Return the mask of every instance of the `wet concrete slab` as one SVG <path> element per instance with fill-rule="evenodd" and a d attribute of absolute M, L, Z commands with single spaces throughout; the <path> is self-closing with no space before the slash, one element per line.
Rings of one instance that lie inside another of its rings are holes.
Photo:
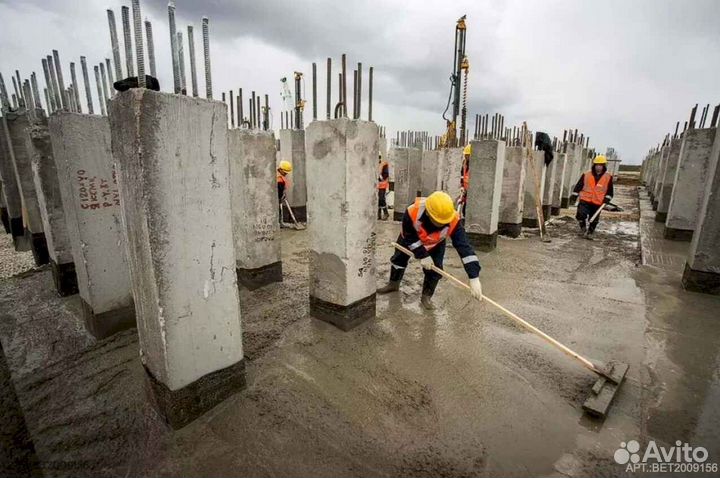
<path fill-rule="evenodd" d="M 432 314 L 418 307 L 423 272 L 412 260 L 400 292 L 377 297 L 378 317 L 346 333 L 308 316 L 307 232 L 283 230 L 283 283 L 241 293 L 248 387 L 180 431 L 167 430 L 144 402 L 137 340 L 132 330 L 98 343 L 75 326 L 68 326 L 58 345 L 33 317 L 40 310 L 56 311 L 42 317 L 55 328 L 76 321 L 71 299 L 52 298 L 44 292 L 49 270 L 0 281 L 0 338 L 39 461 L 49 476 L 101 475 L 106 476 L 525 476 L 530 475 L 625 476 L 624 468 L 612 459 L 620 443 L 633 439 L 672 443 L 677 439 L 706 447 L 720 461 L 718 446 L 718 299 L 682 291 L 677 271 L 641 264 L 638 190 L 630 185 L 621 190 L 625 213 L 604 213 L 594 242 L 578 237 L 572 208 L 548 223 L 552 243 L 540 243 L 536 230 L 526 230 L 519 239 L 499 238 L 497 250 L 480 254 L 484 293 L 577 351 L 599 361 L 614 359 L 630 364 L 630 371 L 605 421 L 585 417 L 581 407 L 596 377 L 538 338 L 517 327 L 489 305 L 475 302 L 467 293 L 442 280 L 435 298 L 437 308 Z M 381 222 L 378 226 L 378 281 L 383 282 L 389 273 L 390 242 L 398 235 L 399 223 Z M 462 278 L 464 273 L 454 249 L 448 248 L 446 270 Z M 24 303 L 9 316 L 5 307 L 16 298 Z M 35 289 L 37 300 L 30 301 L 26 288 Z"/>

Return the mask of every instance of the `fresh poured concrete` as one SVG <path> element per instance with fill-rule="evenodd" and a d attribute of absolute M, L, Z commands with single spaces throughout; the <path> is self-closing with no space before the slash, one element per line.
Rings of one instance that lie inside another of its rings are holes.
<path fill-rule="evenodd" d="M 245 382 L 241 325 L 231 207 L 227 129 L 227 106 L 221 102 L 138 89 L 117 94 L 110 104 L 113 156 L 119 168 L 119 180 L 133 294 L 135 298 L 142 359 L 152 397 L 158 411 L 173 428 L 182 427 L 241 389 Z"/>
<path fill-rule="evenodd" d="M 77 476 L 91 474 L 201 476 L 628 476 L 612 457 L 622 442 L 634 439 L 672 446 L 676 440 L 707 447 L 710 457 L 720 456 L 717 438 L 719 379 L 715 365 L 720 354 L 720 324 L 714 317 L 720 298 L 683 291 L 679 285 L 680 271 L 639 265 L 637 221 L 617 221 L 607 212 L 592 243 L 575 237 L 572 217 L 553 218 L 549 225 L 554 241 L 545 245 L 532 236 L 514 240 L 499 239 L 498 251 L 480 255 L 484 293 L 584 354 L 599 360 L 614 358 L 630 363 L 630 373 L 604 423 L 586 418 L 580 407 L 595 377 L 540 339 L 513 325 L 487 304 L 479 304 L 443 279 L 436 294 L 437 311 L 428 314 L 418 306 L 423 273 L 412 260 L 401 293 L 378 298 L 378 318 L 346 333 L 308 316 L 308 232 L 282 231 L 286 283 L 242 293 L 246 342 L 248 387 L 177 433 L 164 428 L 145 399 L 137 336 L 132 330 L 96 343 L 76 320 L 75 299 L 54 297 L 48 270 L 0 281 L 0 310 L 19 302 L 12 321 L 0 322 L 0 338 L 41 468 L 49 475 Z M 378 224 L 377 278 L 386 279 L 391 248 L 384 246 L 397 235 L 398 225 Z M 462 278 L 462 265 L 450 249 L 446 269 Z M 649 222 L 661 229 L 651 247 L 662 243 L 662 225 Z M 632 203 L 619 203 L 629 211 Z"/>
<path fill-rule="evenodd" d="M 238 281 L 247 288 L 253 289 L 275 282 L 282 281 L 282 266 L 280 251 L 278 212 L 279 208 L 276 183 L 275 152 L 275 143 L 274 134 L 269 131 L 246 129 L 230 129 L 228 133 L 228 151 L 230 170 L 230 183 L 232 198 L 233 235 L 234 239 Z"/>

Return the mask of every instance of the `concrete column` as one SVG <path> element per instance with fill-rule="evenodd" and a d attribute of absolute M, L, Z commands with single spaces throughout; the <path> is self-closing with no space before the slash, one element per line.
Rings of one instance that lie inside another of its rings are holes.
<path fill-rule="evenodd" d="M 667 218 L 667 214 L 672 193 L 676 171 L 680 155 L 680 151 L 687 131 L 679 138 L 672 141 L 667 157 L 662 174 L 661 184 L 657 201 L 657 210 L 655 220 L 658 222 L 665 222 Z"/>
<path fill-rule="evenodd" d="M 704 191 L 703 185 L 706 177 L 716 132 L 714 127 L 703 129 L 690 129 L 685 132 L 682 144 L 677 167 L 664 230 L 664 237 L 671 240 L 690 241 L 696 226 L 698 213 L 703 199 L 702 195 Z"/>
<path fill-rule="evenodd" d="M 409 199 L 409 203 L 414 202 L 415 198 L 422 195 L 422 175 L 423 149 L 419 146 L 418 146 L 408 148 L 408 167 L 409 189 L 410 194 Z"/>
<path fill-rule="evenodd" d="M 538 219 L 536 198 L 541 201 L 544 188 L 546 169 L 544 166 L 544 151 L 533 151 L 532 159 L 528 159 L 526 154 L 524 154 L 526 165 L 526 175 L 524 195 L 523 214 L 522 226 L 536 228 L 540 226 Z"/>
<path fill-rule="evenodd" d="M 493 251 L 497 245 L 498 226 L 500 202 L 503 186 L 503 173 L 505 157 L 505 142 L 496 140 L 483 140 L 481 141 L 472 141 L 472 153 L 470 157 L 470 166 L 471 178 L 468 191 L 465 215 L 465 226 L 470 242 L 478 249 L 484 251 Z"/>
<path fill-rule="evenodd" d="M 556 216 L 560 215 L 560 210 L 562 206 L 563 192 L 563 187 L 566 182 L 565 177 L 567 173 L 567 153 L 563 152 L 556 152 L 553 162 L 557 162 L 556 166 L 551 204 L 551 215 Z"/>
<path fill-rule="evenodd" d="M 306 207 L 307 199 L 307 184 L 306 171 L 305 130 L 293 129 L 281 129 L 279 133 L 280 145 L 280 160 L 285 160 L 290 162 L 293 166 L 293 170 L 289 177 L 291 182 L 290 189 L 286 196 L 290 205 L 297 220 L 304 223 L 307 219 Z M 284 222 L 291 222 L 291 218 L 288 211 L 284 210 Z"/>
<path fill-rule="evenodd" d="M 41 109 L 37 110 L 28 132 L 28 138 L 27 149 L 30 156 L 34 182 L 46 240 L 55 287 L 60 296 L 66 296 L 78 293 L 78 283 L 67 225 L 61 197 L 60 186 L 48 126 L 48 121 Z"/>
<path fill-rule="evenodd" d="M 558 163 L 557 158 L 557 153 L 554 151 L 554 157 L 550 164 L 544 167 L 545 171 L 544 183 L 542 200 L 543 210 L 543 216 L 547 219 L 551 216 L 552 198 L 554 190 L 555 177 L 557 173 L 557 167 Z"/>
<path fill-rule="evenodd" d="M 233 231 L 238 282 L 249 289 L 253 290 L 273 282 L 282 282 L 281 248 L 277 216 L 279 207 L 276 187 L 275 144 L 274 134 L 270 131 L 247 129 L 231 129 L 228 133 L 228 152 L 230 168 L 230 185 L 232 200 Z"/>
<path fill-rule="evenodd" d="M 712 294 L 720 295 L 720 248 L 718 248 L 718 239 L 720 235 L 720 128 L 715 128 L 715 135 L 703 189 L 702 200 L 694 233 L 690 245 L 689 253 L 682 280 L 683 286 L 688 290 Z"/>
<path fill-rule="evenodd" d="M 670 151 L 673 143 L 679 143 L 680 138 L 672 139 L 670 144 L 662 147 L 659 153 L 657 170 L 656 170 L 652 192 L 651 201 L 652 199 L 653 210 L 657 210 L 665 169 Z"/>
<path fill-rule="evenodd" d="M 387 154 L 388 150 L 387 145 L 387 137 L 384 137 L 378 136 L 378 153 L 383 159 L 387 161 Z"/>
<path fill-rule="evenodd" d="M 36 265 L 41 265 L 49 262 L 49 258 L 45 236 L 42 227 L 42 221 L 31 166 L 30 157 L 27 147 L 27 131 L 30 126 L 30 119 L 26 110 L 21 109 L 13 112 L 5 111 L 3 119 L 10 149 L 10 156 L 13 162 L 16 180 L 22 203 L 23 222 L 25 226 L 25 234 L 30 243 L 30 246 Z"/>
<path fill-rule="evenodd" d="M 511 237 L 517 237 L 521 234 L 524 199 L 524 195 L 526 176 L 526 163 L 522 147 L 507 147 L 505 151 L 505 158 L 503 170 L 503 176 L 498 227 L 499 234 Z"/>
<path fill-rule="evenodd" d="M 433 192 L 440 189 L 441 174 L 439 156 L 439 150 L 422 150 L 422 175 L 421 196 L 427 196 Z"/>
<path fill-rule="evenodd" d="M 15 173 L 7 136 L 6 132 L 4 119 L 0 119 L 1 122 L 0 127 L 0 180 L 3 184 L 2 194 L 8 217 L 8 224 L 13 241 L 16 250 L 20 250 L 23 246 L 24 226 L 22 216 L 22 203 Z"/>
<path fill-rule="evenodd" d="M 314 317 L 333 324 L 343 330 L 348 330 L 367 320 L 376 317 L 375 293 L 376 289 L 375 258 L 376 239 L 375 224 L 377 207 L 376 188 L 376 167 L 378 126 L 371 122 L 341 118 L 327 121 L 315 121 L 307 127 L 309 196 L 308 200 L 310 247 L 310 312 Z"/>
<path fill-rule="evenodd" d="M 173 428 L 182 427 L 245 386 L 245 381 L 239 298 L 235 268 L 236 264 L 233 241 L 227 131 L 227 106 L 221 102 L 139 89 L 117 93 L 110 103 L 109 114 L 112 132 L 113 156 L 118 166 L 123 218 L 126 228 L 130 270 L 136 303 L 140 351 L 153 404 Z"/>
<path fill-rule="evenodd" d="M 409 159 L 409 148 L 401 147 L 394 147 L 390 149 L 388 156 L 393 167 L 394 180 L 393 191 L 394 198 L 393 215 L 393 219 L 400 222 L 404 213 L 410 202 Z"/>
<path fill-rule="evenodd" d="M 440 150 L 441 163 L 443 167 L 441 187 L 445 191 L 455 200 L 460 196 L 462 162 L 463 162 L 463 148 L 446 148 Z"/>
<path fill-rule="evenodd" d="M 103 338 L 135 325 L 135 312 L 131 290 L 120 208 L 119 192 L 111 152 L 110 126 L 107 117 L 58 111 L 50 116 L 48 122 L 53 153 L 59 181 L 62 205 L 74 261 L 85 324 L 90 333 L 98 338 Z"/>
<path fill-rule="evenodd" d="M 570 204 L 570 198 L 574 187 L 579 178 L 579 169 L 577 151 L 577 145 L 574 143 L 565 143 L 564 148 L 566 156 L 566 170 L 565 177 L 563 181 L 562 192 L 561 208 L 567 208 Z"/>

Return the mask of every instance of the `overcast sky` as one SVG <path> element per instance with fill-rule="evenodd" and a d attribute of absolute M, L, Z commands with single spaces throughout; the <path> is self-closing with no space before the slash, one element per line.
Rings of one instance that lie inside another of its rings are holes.
<path fill-rule="evenodd" d="M 266 0 L 177 0 L 177 25 L 186 36 L 186 25 L 194 24 L 197 59 L 202 56 L 201 16 L 210 17 L 213 92 L 217 99 L 222 91 L 241 89 L 270 95 L 272 110 L 281 110 L 280 78 L 302 70 L 306 75 L 307 96 L 311 95 L 311 62 L 318 62 L 320 116 L 325 114 L 325 58 L 333 57 L 333 99 L 337 94 L 337 76 L 340 54 L 347 53 L 349 66 L 363 62 L 365 96 L 368 65 L 375 68 L 373 119 L 386 127 L 390 137 L 399 129 L 425 130 L 441 135 L 452 67 L 455 20 L 467 13 L 467 52 L 471 65 L 469 85 L 469 118 L 478 113 L 503 113 L 509 126 L 527 121 L 530 128 L 561 137 L 564 128 L 579 128 L 599 151 L 613 145 L 625 162 L 635 163 L 679 121 L 685 121 L 693 104 L 720 103 L 720 0 L 549 0 L 545 1 L 501 0 L 436 1 Z M 83 54 L 91 65 L 112 57 L 105 9 L 114 9 L 122 42 L 120 7 L 131 3 L 114 0 L 0 0 L 0 70 L 10 91 L 10 75 L 18 68 L 23 78 L 36 71 L 41 88 L 45 85 L 40 58 L 58 48 L 63 65 L 66 87 L 69 83 L 69 62 L 77 62 Z M 173 91 L 166 1 L 142 0 L 143 15 L 153 23 L 158 73 L 162 91 Z M 200 92 L 205 92 L 202 64 L 198 61 Z M 310 121 L 312 107 L 309 100 L 305 120 Z M 363 117 L 367 115 L 367 96 L 363 97 Z M 91 66 L 92 94 L 97 103 Z M 280 127 L 276 114 L 273 127 Z"/>

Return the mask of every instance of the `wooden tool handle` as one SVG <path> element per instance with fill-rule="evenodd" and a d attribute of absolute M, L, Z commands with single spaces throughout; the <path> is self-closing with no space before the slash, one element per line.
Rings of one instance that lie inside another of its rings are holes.
<path fill-rule="evenodd" d="M 606 203 L 603 203 L 593 215 L 590 220 L 589 223 L 592 223 L 600 213 L 602 209 L 606 206 Z"/>
<path fill-rule="evenodd" d="M 602 375 L 603 373 L 595 367 L 592 362 L 553 338 L 507 309 L 483 294 L 484 300 L 491 304 L 502 312 L 507 316 L 528 330 L 534 333 L 565 353 L 579 361 L 582 365 L 595 372 Z M 430 267 L 436 272 L 460 287 L 470 290 L 470 287 L 462 281 L 442 269 L 438 268 L 434 264 Z M 395 242 L 390 243 L 398 250 L 412 257 L 413 253 L 409 250 Z"/>

